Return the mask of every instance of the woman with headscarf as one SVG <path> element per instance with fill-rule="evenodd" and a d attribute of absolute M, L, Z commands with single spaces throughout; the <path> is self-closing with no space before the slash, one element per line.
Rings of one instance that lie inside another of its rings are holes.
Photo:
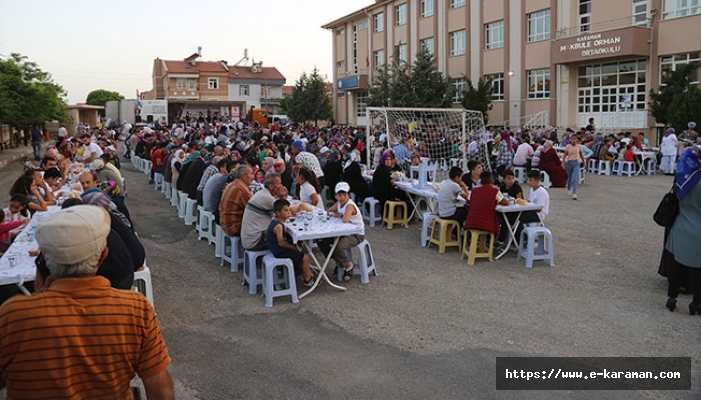
<path fill-rule="evenodd" d="M 512 147 L 510 135 L 507 130 L 501 130 L 500 135 L 501 139 L 499 145 L 499 154 L 497 158 L 497 171 L 500 176 L 505 169 L 510 169 L 513 165 L 513 157 L 514 155 Z"/>
<path fill-rule="evenodd" d="M 661 171 L 667 175 L 673 175 L 674 173 L 675 162 L 678 150 L 678 142 L 674 128 L 669 128 L 664 132 L 664 136 L 661 143 L 661 147 L 660 151 L 662 156 L 660 167 Z"/>
<path fill-rule="evenodd" d="M 374 173 L 372 183 L 374 192 L 374 196 L 379 202 L 381 210 L 384 210 L 384 205 L 387 200 L 403 201 L 411 208 L 411 204 L 405 192 L 399 189 L 394 186 L 394 181 L 392 178 L 392 174 L 396 159 L 394 151 L 390 149 L 383 154 L 380 160 L 380 164 Z"/>
<path fill-rule="evenodd" d="M 562 164 L 558 154 L 553 147 L 553 142 L 549 140 L 542 146 L 544 147 L 540 154 L 540 160 L 538 165 L 538 169 L 547 172 L 554 187 L 565 187 L 567 183 L 567 178 L 565 170 L 562 168 Z"/>
<path fill-rule="evenodd" d="M 262 169 L 266 175 L 270 174 L 275 173 L 274 167 L 274 163 L 275 159 L 272 157 L 264 157 L 262 164 Z"/>
<path fill-rule="evenodd" d="M 179 149 L 175 151 L 174 155 L 171 159 L 171 174 L 172 172 L 171 185 L 175 187 L 179 178 L 180 171 L 182 168 L 182 163 L 185 158 L 185 150 Z"/>
<path fill-rule="evenodd" d="M 693 146 L 683 152 L 678 163 L 675 184 L 676 194 L 679 200 L 679 212 L 672 227 L 665 247 L 675 258 L 668 278 L 669 280 L 667 308 L 673 311 L 676 305 L 676 300 L 684 274 L 688 271 L 690 277 L 689 288 L 693 288 L 693 299 L 689 306 L 689 314 L 694 315 L 701 312 L 701 258 L 698 253 L 698 245 L 701 241 L 701 183 L 701 152 L 698 146 Z"/>
<path fill-rule="evenodd" d="M 365 198 L 369 197 L 369 189 L 367 184 L 362 175 L 362 171 L 359 163 L 360 158 L 358 150 L 353 150 L 349 155 L 349 159 L 344 163 L 343 170 L 343 180 L 348 183 L 351 189 L 351 192 L 355 194 L 355 202 L 358 204 L 362 204 Z"/>

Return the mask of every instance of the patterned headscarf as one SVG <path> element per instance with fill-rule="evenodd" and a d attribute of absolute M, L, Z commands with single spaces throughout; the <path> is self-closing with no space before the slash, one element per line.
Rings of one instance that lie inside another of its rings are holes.
<path fill-rule="evenodd" d="M 511 140 L 508 131 L 504 130 L 503 129 L 500 133 L 501 138 L 502 142 L 505 142 L 507 147 L 507 150 L 511 150 Z"/>

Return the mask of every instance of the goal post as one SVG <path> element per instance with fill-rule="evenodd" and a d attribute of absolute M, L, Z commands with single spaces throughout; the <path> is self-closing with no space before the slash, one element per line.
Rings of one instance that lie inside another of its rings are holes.
<path fill-rule="evenodd" d="M 429 163 L 436 166 L 439 172 L 435 178 L 439 180 L 445 179 L 451 166 L 458 166 L 467 172 L 467 161 L 474 159 L 480 161 L 486 170 L 490 170 L 489 156 L 486 141 L 479 141 L 485 131 L 484 119 L 481 112 L 462 109 L 410 108 L 368 107 L 366 111 L 367 121 L 366 131 L 368 136 L 367 155 L 368 167 L 373 170 L 379 162 L 379 156 L 385 149 L 394 149 L 403 160 L 398 160 L 407 174 L 411 163 L 411 156 L 415 151 L 422 157 L 429 157 Z M 480 144 L 472 147 L 472 151 L 468 153 L 468 146 L 476 138 Z M 372 138 L 383 146 L 383 151 L 376 150 Z M 400 145 L 404 146 L 409 151 L 405 151 Z"/>

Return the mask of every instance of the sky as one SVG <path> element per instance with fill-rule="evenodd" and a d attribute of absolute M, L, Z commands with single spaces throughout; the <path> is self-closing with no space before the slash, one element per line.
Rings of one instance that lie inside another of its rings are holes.
<path fill-rule="evenodd" d="M 181 60 L 202 48 L 202 61 L 226 60 L 231 66 L 243 58 L 244 49 L 248 49 L 248 56 L 257 62 L 262 61 L 264 66 L 274 66 L 286 77 L 287 85 L 293 85 L 303 72 L 310 72 L 316 67 L 322 76 L 332 79 L 332 33 L 321 26 L 372 4 L 374 0 L 232 0 L 194 1 L 170 0 L 125 0 L 115 1 L 93 0 L 0 0 L 0 55 L 8 56 L 12 53 L 20 53 L 52 75 L 54 82 L 66 88 L 68 104 L 84 102 L 88 93 L 97 88 L 119 92 L 126 98 L 135 98 L 137 91 L 152 90 L 152 67 L 154 58 Z"/>

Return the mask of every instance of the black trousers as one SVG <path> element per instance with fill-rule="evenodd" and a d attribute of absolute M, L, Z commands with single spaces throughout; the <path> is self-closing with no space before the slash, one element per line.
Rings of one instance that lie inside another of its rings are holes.
<path fill-rule="evenodd" d="M 680 284 L 685 274 L 689 273 L 693 282 L 692 286 L 693 288 L 693 302 L 697 304 L 701 304 L 701 268 L 691 268 L 679 263 L 675 260 L 669 273 L 668 280 L 668 297 L 676 299 L 680 291 Z"/>

